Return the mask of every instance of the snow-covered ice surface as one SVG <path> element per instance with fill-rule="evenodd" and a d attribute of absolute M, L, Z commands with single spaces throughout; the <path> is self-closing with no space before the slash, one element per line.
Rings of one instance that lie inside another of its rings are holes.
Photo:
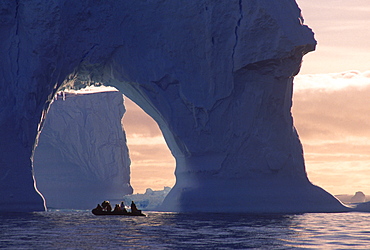
<path fill-rule="evenodd" d="M 34 155 L 34 167 L 37 186 L 46 199 L 48 208 L 89 209 L 95 207 L 97 203 L 107 199 L 120 199 L 125 195 L 133 192 L 130 182 L 130 160 L 126 143 L 126 137 L 122 127 L 121 120 L 125 112 L 123 101 L 123 96 L 119 91 L 100 92 L 96 91 L 107 91 L 107 88 L 91 88 L 75 92 L 59 92 L 50 108 Z"/>
<path fill-rule="evenodd" d="M 162 190 L 152 190 L 151 188 L 147 188 L 145 193 L 141 194 L 140 193 L 128 195 L 124 195 L 123 200 L 125 205 L 130 205 L 132 200 L 133 201 L 134 201 L 138 209 L 140 209 L 146 211 L 157 211 L 159 207 L 171 189 L 170 187 L 164 187 L 164 189 Z M 121 201 L 116 201 L 117 205 Z"/>
<path fill-rule="evenodd" d="M 1 107 L 0 119 L 1 155 L 0 210 L 42 210 L 42 200 L 33 187 L 31 157 L 35 139 L 49 104 L 59 87 L 66 84 L 81 86 L 91 81 L 114 86 L 135 102 L 157 121 L 176 160 L 176 183 L 165 200 L 162 209 L 172 211 L 255 212 L 327 212 L 348 210 L 331 195 L 310 183 L 306 175 L 302 149 L 290 111 L 292 103 L 293 77 L 298 73 L 303 55 L 315 48 L 316 42 L 310 29 L 303 24 L 299 9 L 294 0 L 171 1 L 139 1 L 133 0 L 121 1 L 107 0 L 90 5 L 88 1 L 61 0 L 57 1 L 24 0 L 6 0 L 1 2 L 0 46 L 5 53 L 0 53 Z"/>

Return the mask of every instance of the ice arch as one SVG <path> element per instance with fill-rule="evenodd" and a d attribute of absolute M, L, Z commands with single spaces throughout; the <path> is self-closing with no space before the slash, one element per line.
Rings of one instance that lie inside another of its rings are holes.
<path fill-rule="evenodd" d="M 299 9 L 294 0 L 246 0 L 212 1 L 203 0 L 187 1 L 118 1 L 111 0 L 98 2 L 65 0 L 50 1 L 32 0 L 6 0 L 1 2 L 0 46 L 7 52 L 0 55 L 1 92 L 0 135 L 3 141 L 0 147 L 1 157 L 0 210 L 43 210 L 42 199 L 33 189 L 31 159 L 34 142 L 51 99 L 59 87 L 66 84 L 76 85 L 91 81 L 97 81 L 114 86 L 138 104 L 157 121 L 176 160 L 176 184 L 162 206 L 165 210 L 180 211 L 285 212 L 344 211 L 344 207 L 328 193 L 310 183 L 306 176 L 301 146 L 290 113 L 293 78 L 298 72 L 303 54 L 314 49 L 316 43 L 310 30 L 303 24 Z"/>

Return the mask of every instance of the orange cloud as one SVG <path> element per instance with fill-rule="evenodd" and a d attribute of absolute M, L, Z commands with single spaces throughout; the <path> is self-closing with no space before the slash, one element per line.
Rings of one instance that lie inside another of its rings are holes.
<path fill-rule="evenodd" d="M 136 104 L 126 97 L 124 97 L 124 104 L 127 111 L 123 119 L 124 126 L 126 131 L 134 131 L 131 133 L 126 133 L 129 135 L 135 134 L 140 137 L 148 137 L 163 136 L 156 122 L 148 115 L 138 106 Z"/>
<path fill-rule="evenodd" d="M 305 74 L 310 73 L 321 73 L 338 72 L 352 69 L 354 68 L 363 71 L 368 70 L 370 66 L 368 58 L 370 58 L 370 29 L 369 0 L 358 0 L 346 1 L 328 0 L 324 1 L 318 0 L 296 0 L 302 10 L 302 14 L 307 25 L 313 29 L 318 44 L 315 52 L 310 53 L 304 57 L 304 62 L 301 72 Z"/>
<path fill-rule="evenodd" d="M 292 111 L 296 127 L 303 145 L 305 154 L 306 168 L 311 181 L 322 186 L 332 193 L 353 193 L 360 190 L 370 195 L 370 148 L 370 72 L 347 71 L 342 73 L 332 74 L 303 75 L 296 77 Z"/>
<path fill-rule="evenodd" d="M 175 178 L 174 174 L 175 166 L 175 160 L 170 152 L 159 128 L 156 122 L 139 107 L 129 99 L 125 97 L 125 102 L 126 112 L 123 119 L 123 123 L 126 134 L 131 161 L 131 184 L 134 189 L 134 193 L 144 193 L 147 188 L 151 188 L 154 190 L 162 190 L 164 186 L 172 187 L 175 183 Z"/>

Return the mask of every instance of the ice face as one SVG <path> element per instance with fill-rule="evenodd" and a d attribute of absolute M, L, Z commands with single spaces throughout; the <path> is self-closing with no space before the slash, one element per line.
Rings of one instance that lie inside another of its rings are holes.
<path fill-rule="evenodd" d="M 23 211 L 42 209 L 42 201 L 32 189 L 31 160 L 33 145 L 49 103 L 59 86 L 67 84 L 76 86 L 93 81 L 114 86 L 135 102 L 157 121 L 176 160 L 176 184 L 164 201 L 163 209 L 173 211 L 260 212 L 280 212 L 341 211 L 346 210 L 337 200 L 323 190 L 312 185 L 306 176 L 301 144 L 294 128 L 290 110 L 294 75 L 298 73 L 303 54 L 313 50 L 316 44 L 310 29 L 302 24 L 299 8 L 293 0 L 275 0 L 187 1 L 106 1 L 89 5 L 87 1 L 74 1 L 70 0 L 49 2 L 8 0 L 1 3 L 4 14 L 0 28 L 2 48 L 7 52 L 0 55 L 2 91 L 0 125 L 3 142 L 1 148 L 2 155 L 0 192 L 1 196 L 0 210 L 7 210 L 10 202 Z M 29 181 L 20 183 L 21 178 Z"/>
<path fill-rule="evenodd" d="M 145 193 L 141 194 L 137 193 L 138 194 L 127 195 L 123 197 L 124 204 L 128 204 L 127 205 L 131 203 L 131 201 L 135 201 L 136 206 L 137 205 L 138 209 L 149 211 L 156 211 L 162 203 L 164 199 L 167 195 L 171 189 L 170 187 L 164 187 L 164 189 L 162 190 L 156 190 L 154 192 L 151 188 L 147 188 Z"/>
<path fill-rule="evenodd" d="M 119 91 L 100 92 L 96 93 L 84 91 L 74 92 L 59 92 L 50 108 L 34 156 L 34 168 L 37 187 L 44 196 L 47 202 L 47 206 L 51 208 L 88 209 L 94 207 L 103 200 L 120 200 L 124 195 L 132 194 L 132 188 L 130 184 L 130 160 L 126 143 L 126 137 L 122 127 L 121 120 L 124 114 L 123 96 Z"/>

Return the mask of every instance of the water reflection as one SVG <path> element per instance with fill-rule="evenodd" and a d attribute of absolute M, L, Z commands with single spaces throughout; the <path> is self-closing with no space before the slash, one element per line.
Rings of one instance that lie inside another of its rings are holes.
<path fill-rule="evenodd" d="M 160 214 L 153 218 L 159 227 L 142 227 L 143 233 L 149 236 L 152 243 L 173 248 L 179 246 L 186 248 L 196 248 L 211 247 L 209 248 L 224 247 L 236 248 L 243 247 L 260 247 L 282 245 L 279 236 L 292 233 L 288 228 L 292 221 L 290 216 L 277 215 L 271 216 L 230 215 L 222 214 Z"/>
<path fill-rule="evenodd" d="M 0 215 L 0 248 L 26 248 L 81 249 L 125 249 L 143 248 L 156 249 L 178 249 L 229 248 L 233 249 L 248 248 L 276 249 L 299 248 L 346 248 L 361 249 L 370 239 L 370 222 L 368 214 L 358 213 L 336 214 L 271 215 L 221 214 L 204 214 L 148 213 L 148 217 L 93 216 L 89 211 L 54 211 L 50 212 L 36 213 L 24 215 Z"/>

